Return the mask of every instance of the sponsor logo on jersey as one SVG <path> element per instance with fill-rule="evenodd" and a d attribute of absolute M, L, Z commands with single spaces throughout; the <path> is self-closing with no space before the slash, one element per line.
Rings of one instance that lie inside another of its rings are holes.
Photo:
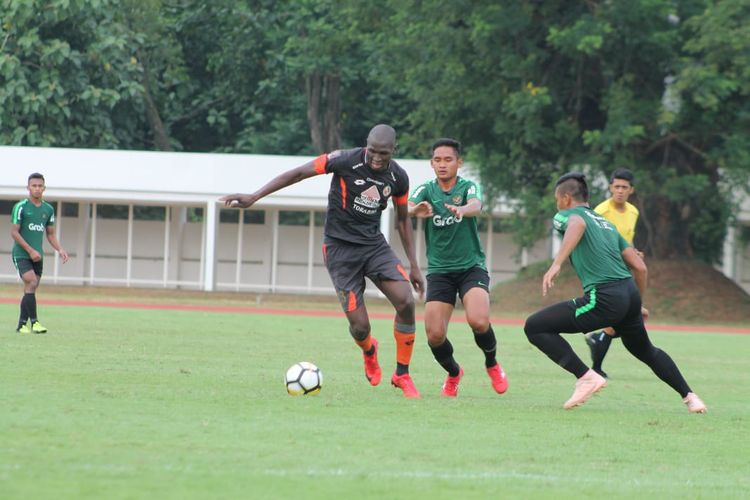
<path fill-rule="evenodd" d="M 40 224 L 37 224 L 29 223 L 27 227 L 30 231 L 41 232 L 43 232 L 45 229 L 44 225 Z"/>
<path fill-rule="evenodd" d="M 367 182 L 365 180 L 361 179 L 356 179 L 354 182 L 355 185 L 363 185 Z"/>
<path fill-rule="evenodd" d="M 446 217 L 442 217 L 439 215 L 434 215 L 432 219 L 433 225 L 437 227 L 443 227 L 452 225 L 458 223 L 462 222 L 462 216 L 458 216 L 450 215 Z"/>
<path fill-rule="evenodd" d="M 363 166 L 363 163 L 360 163 L 356 164 L 352 166 L 352 170 L 355 170 L 360 167 Z"/>
<path fill-rule="evenodd" d="M 379 180 L 368 177 L 365 179 L 370 182 L 379 186 L 381 186 L 385 184 L 384 182 Z"/>
<path fill-rule="evenodd" d="M 371 186 L 354 199 L 354 203 L 353 208 L 358 211 L 367 215 L 371 215 L 376 213 L 380 203 L 381 197 L 380 193 L 376 186 Z"/>

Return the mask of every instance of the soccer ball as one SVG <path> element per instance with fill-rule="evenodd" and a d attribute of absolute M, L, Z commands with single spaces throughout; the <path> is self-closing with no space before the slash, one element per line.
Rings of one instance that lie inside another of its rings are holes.
<path fill-rule="evenodd" d="M 314 395 L 319 393 L 322 387 L 323 377 L 322 373 L 318 367 L 312 363 L 303 361 L 295 364 L 288 369 L 285 377 L 285 381 L 288 394 L 293 396 L 304 395 Z"/>

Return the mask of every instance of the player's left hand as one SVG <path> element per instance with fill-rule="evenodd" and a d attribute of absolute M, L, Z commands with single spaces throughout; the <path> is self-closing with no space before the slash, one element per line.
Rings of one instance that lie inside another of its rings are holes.
<path fill-rule="evenodd" d="M 62 261 L 62 263 L 66 263 L 69 259 L 69 256 L 67 252 L 63 249 L 62 249 L 58 252 Z"/>
<path fill-rule="evenodd" d="M 410 281 L 415 291 L 417 291 L 419 295 L 420 300 L 423 298 L 425 289 L 424 284 L 424 279 L 420 270 L 415 267 L 410 270 Z"/>
<path fill-rule="evenodd" d="M 553 263 L 545 274 L 543 278 L 542 288 L 543 296 L 546 296 L 548 292 L 554 285 L 554 280 L 559 273 L 561 269 L 559 265 L 555 263 Z"/>

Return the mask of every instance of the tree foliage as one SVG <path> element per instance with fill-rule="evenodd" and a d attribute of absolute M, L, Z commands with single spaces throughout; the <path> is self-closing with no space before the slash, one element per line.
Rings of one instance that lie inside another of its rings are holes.
<path fill-rule="evenodd" d="M 463 141 L 489 195 L 512 204 L 517 214 L 510 224 L 520 245 L 529 245 L 546 234 L 552 211 L 551 184 L 564 171 L 583 170 L 594 180 L 595 203 L 603 197 L 607 176 L 617 166 L 628 166 L 636 172 L 637 203 L 643 213 L 636 243 L 654 256 L 695 256 L 714 263 L 720 256 L 725 228 L 735 210 L 738 191 L 747 189 L 750 173 L 750 0 L 634 0 L 629 2 L 544 0 L 385 0 L 376 4 L 345 0 L 140 0 L 0 0 L 0 140 L 3 144 L 293 154 L 307 154 L 361 144 L 373 123 L 388 122 L 399 130 L 400 156 L 424 157 L 435 138 L 451 135 Z"/>

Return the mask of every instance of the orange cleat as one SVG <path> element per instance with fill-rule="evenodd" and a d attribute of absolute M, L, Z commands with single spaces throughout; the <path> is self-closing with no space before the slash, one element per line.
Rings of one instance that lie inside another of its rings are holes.
<path fill-rule="evenodd" d="M 607 380 L 590 368 L 584 375 L 577 380 L 574 392 L 570 399 L 564 403 L 563 408 L 567 410 L 583 404 L 595 393 L 607 385 Z"/>
<path fill-rule="evenodd" d="M 500 364 L 498 362 L 495 366 L 486 369 L 488 375 L 491 380 L 492 386 L 496 393 L 501 394 L 505 393 L 508 388 L 508 381 L 507 377 Z"/>
<path fill-rule="evenodd" d="M 402 390 L 405 397 L 410 398 L 420 398 L 420 395 L 413 382 L 413 381 L 408 373 L 401 375 L 397 375 L 395 372 L 392 376 L 391 381 L 392 385 Z"/>
<path fill-rule="evenodd" d="M 459 383 L 464 373 L 463 368 L 459 367 L 459 373 L 456 377 L 447 376 L 445 381 L 442 387 L 442 395 L 446 397 L 457 397 L 458 387 Z"/>
<path fill-rule="evenodd" d="M 382 372 L 378 362 L 377 354 L 378 354 L 378 341 L 373 337 L 372 340 L 372 344 L 374 348 L 374 352 L 370 355 L 363 353 L 365 374 L 367 379 L 371 385 L 376 386 L 380 383 L 382 376 Z"/>

